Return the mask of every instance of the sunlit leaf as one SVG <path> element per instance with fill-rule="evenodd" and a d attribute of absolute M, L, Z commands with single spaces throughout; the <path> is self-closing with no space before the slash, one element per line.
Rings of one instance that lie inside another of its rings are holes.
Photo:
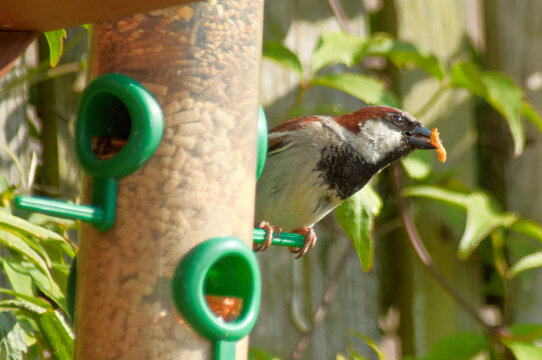
<path fill-rule="evenodd" d="M 39 238 L 43 239 L 48 238 L 57 240 L 62 241 L 66 241 L 63 237 L 54 232 L 32 223 L 21 218 L 4 212 L 0 212 L 0 223 L 2 223 L 18 229 L 28 234 L 33 235 Z"/>
<path fill-rule="evenodd" d="M 329 74 L 317 77 L 311 81 L 311 85 L 331 87 L 353 96 L 363 101 L 368 104 L 374 104 L 385 105 L 395 107 L 399 107 L 398 101 L 394 95 L 386 90 L 382 82 L 361 74 L 353 73 L 337 73 L 335 74 Z"/>
<path fill-rule="evenodd" d="M 504 116 L 509 126 L 514 142 L 514 155 L 519 155 L 523 152 L 525 141 L 525 137 L 524 128 L 519 117 L 523 106 L 523 92 L 512 80 L 501 73 L 488 71 L 482 74 L 482 79 L 487 88 L 488 94 L 487 101 Z"/>
<path fill-rule="evenodd" d="M 303 77 L 303 69 L 300 61 L 298 57 L 291 51 L 280 43 L 270 42 L 264 42 L 262 49 L 262 56 L 273 61 L 277 63 L 286 69 L 294 71 L 298 76 L 301 80 Z"/>
<path fill-rule="evenodd" d="M 488 94 L 486 86 L 482 80 L 481 71 L 477 65 L 471 61 L 469 62 L 460 62 L 453 65 L 450 72 L 450 84 L 454 87 L 469 89 L 468 90 L 475 95 L 483 98 L 487 98 Z"/>
<path fill-rule="evenodd" d="M 50 54 L 49 58 L 51 67 L 55 67 L 57 66 L 63 51 L 63 40 L 67 38 L 66 32 L 63 28 L 59 30 L 50 31 L 44 33 L 49 46 L 49 54 Z"/>
<path fill-rule="evenodd" d="M 14 315 L 8 311 L 0 312 L 0 359 L 7 360 L 23 360 L 23 355 L 27 352 L 27 347 L 24 341 L 22 329 Z"/>
<path fill-rule="evenodd" d="M 49 309 L 52 310 L 52 306 L 46 301 L 43 299 L 37 296 L 32 296 L 19 293 L 4 288 L 0 288 L 0 293 L 4 294 L 9 295 L 17 299 L 21 299 L 34 304 L 35 305 L 45 309 Z"/>
<path fill-rule="evenodd" d="M 368 42 L 366 38 L 339 31 L 338 33 L 326 33 L 321 36 L 312 55 L 311 64 L 312 73 L 316 73 L 323 68 L 328 65 L 336 63 L 340 63 L 350 67 L 359 62 L 368 44 Z"/>
<path fill-rule="evenodd" d="M 351 240 L 358 255 L 363 271 L 370 271 L 373 261 L 373 254 L 374 248 L 372 236 L 372 232 L 374 224 L 374 219 L 379 213 L 382 207 L 382 201 L 379 195 L 370 185 L 367 185 L 341 204 L 335 211 L 338 222 Z"/>
<path fill-rule="evenodd" d="M 532 123 L 542 132 L 542 119 L 540 116 L 528 101 L 524 101 L 522 105 L 521 111 L 521 115 L 526 119 Z"/>
<path fill-rule="evenodd" d="M 413 186 L 403 190 L 404 196 L 414 196 L 430 198 L 463 207 L 466 211 L 466 223 L 465 230 L 459 244 L 458 254 L 460 258 L 467 258 L 477 248 L 481 241 L 497 228 L 502 227 L 508 228 L 519 218 L 513 213 L 502 212 L 498 210 L 496 205 L 485 192 L 476 191 L 469 194 L 459 193 L 433 186 Z"/>
<path fill-rule="evenodd" d="M 67 312 L 67 304 L 66 299 L 64 294 L 56 282 L 50 281 L 44 273 L 35 267 L 34 267 L 29 264 L 25 264 L 27 271 L 34 281 L 35 285 L 49 298 L 55 302 L 64 312 Z"/>
<path fill-rule="evenodd" d="M 25 242 L 26 239 L 17 236 L 5 230 L 0 229 L 0 244 L 4 244 L 5 246 L 18 252 L 26 257 L 35 264 L 51 279 L 47 264 L 43 258 L 33 249 Z"/>
<path fill-rule="evenodd" d="M 60 314 L 56 311 L 47 311 L 40 315 L 39 322 L 45 336 L 49 344 L 52 354 L 56 360 L 73 360 L 74 337 L 73 333 Z"/>
<path fill-rule="evenodd" d="M 397 67 L 403 67 L 408 64 L 414 65 L 440 80 L 444 79 L 444 73 L 441 65 L 437 57 L 432 54 L 426 53 L 420 50 L 413 44 L 399 41 L 386 34 L 377 34 L 372 37 L 366 52 L 370 55 L 384 56 L 394 63 Z"/>
<path fill-rule="evenodd" d="M 537 252 L 528 255 L 522 258 L 515 263 L 509 270 L 507 274 L 508 278 L 512 278 L 524 271 L 537 268 L 542 267 L 542 252 Z"/>
<path fill-rule="evenodd" d="M 489 342 L 487 338 L 481 334 L 471 333 L 456 333 L 442 339 L 435 345 L 431 348 L 427 355 L 417 359 L 421 360 L 471 360 L 481 352 L 489 348 Z"/>
<path fill-rule="evenodd" d="M 511 230 L 515 231 L 519 233 L 530 237 L 538 241 L 542 242 L 542 225 L 532 220 L 522 218 L 517 220 L 511 227 Z"/>
<path fill-rule="evenodd" d="M 28 295 L 36 295 L 35 286 L 34 288 L 32 279 L 25 269 L 21 269 L 19 262 L 12 258 L 4 258 L 2 261 L 2 268 L 9 282 L 12 289 L 17 292 Z"/>
<path fill-rule="evenodd" d="M 542 348 L 538 346 L 533 343 L 529 342 L 516 341 L 511 339 L 503 339 L 502 341 L 505 346 L 510 349 L 513 354 L 517 360 L 538 360 L 542 359 Z"/>
<path fill-rule="evenodd" d="M 378 344 L 376 341 L 364 335 L 357 332 L 351 331 L 347 331 L 347 334 L 355 336 L 365 341 L 366 344 L 374 350 L 377 355 L 379 360 L 383 360 L 386 358 L 385 357 Z M 362 357 L 358 354 L 357 353 L 358 359 Z"/>

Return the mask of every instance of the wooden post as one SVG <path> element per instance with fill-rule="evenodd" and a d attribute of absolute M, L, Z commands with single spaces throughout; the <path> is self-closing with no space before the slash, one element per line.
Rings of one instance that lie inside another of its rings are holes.
<path fill-rule="evenodd" d="M 259 62 L 260 58 L 263 2 L 250 0 L 202 2 L 161 10 L 97 24 L 93 29 L 92 76 L 113 72 L 119 72 L 134 78 L 152 92 L 162 107 L 165 117 L 165 129 L 162 141 L 154 155 L 141 169 L 119 181 L 116 219 L 113 229 L 100 233 L 88 225 L 82 225 L 78 267 L 76 321 L 76 356 L 77 360 L 128 359 L 210 359 L 209 342 L 187 327 L 173 306 L 170 291 L 171 277 L 182 256 L 194 246 L 212 237 L 229 235 L 238 237 L 249 245 L 252 241 L 256 164 L 256 142 Z M 237 345 L 237 359 L 246 358 L 247 344 L 246 338 Z"/>

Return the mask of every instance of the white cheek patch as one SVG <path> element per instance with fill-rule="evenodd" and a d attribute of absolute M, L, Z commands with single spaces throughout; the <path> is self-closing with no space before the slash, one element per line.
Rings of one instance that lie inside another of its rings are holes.
<path fill-rule="evenodd" d="M 387 126 L 384 122 L 375 120 L 368 120 L 362 124 L 362 131 L 356 136 L 357 138 L 353 142 L 355 148 L 362 153 L 367 161 L 374 164 L 378 162 L 384 158 L 401 144 L 403 136 L 401 132 L 397 130 Z"/>

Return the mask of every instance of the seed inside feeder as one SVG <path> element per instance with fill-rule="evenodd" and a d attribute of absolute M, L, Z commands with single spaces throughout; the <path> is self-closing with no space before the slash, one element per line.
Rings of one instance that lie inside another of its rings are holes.
<path fill-rule="evenodd" d="M 216 315 L 221 318 L 226 322 L 231 322 L 237 319 L 241 311 L 243 303 L 243 299 L 241 298 L 230 296 L 226 296 L 206 295 L 205 297 L 208 305 L 212 312 Z"/>
<path fill-rule="evenodd" d="M 107 136 L 91 136 L 91 143 L 92 149 L 94 153 L 99 160 L 106 160 L 111 158 L 118 154 L 126 144 L 127 139 L 115 137 Z"/>

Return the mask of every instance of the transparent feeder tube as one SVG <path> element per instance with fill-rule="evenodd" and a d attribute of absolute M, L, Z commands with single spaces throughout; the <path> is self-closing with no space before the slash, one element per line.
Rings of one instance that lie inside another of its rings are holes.
<path fill-rule="evenodd" d="M 97 24 L 93 28 L 92 77 L 116 71 L 136 79 L 153 94 L 161 105 L 165 118 L 165 128 L 162 141 L 151 159 L 140 169 L 118 182 L 117 210 L 114 227 L 102 233 L 85 223 L 81 226 L 76 308 L 76 360 L 163 359 L 210 359 L 210 343 L 188 328 L 174 308 L 171 298 L 170 283 L 174 270 L 185 253 L 199 243 L 216 236 L 236 236 L 250 245 L 252 237 L 256 164 L 256 142 L 258 77 L 261 48 L 263 1 L 247 0 L 227 0 L 195 3 Z M 237 359 L 246 358 L 247 340 L 238 344 Z M 90 191 L 90 179 L 86 179 L 86 194 Z"/>

